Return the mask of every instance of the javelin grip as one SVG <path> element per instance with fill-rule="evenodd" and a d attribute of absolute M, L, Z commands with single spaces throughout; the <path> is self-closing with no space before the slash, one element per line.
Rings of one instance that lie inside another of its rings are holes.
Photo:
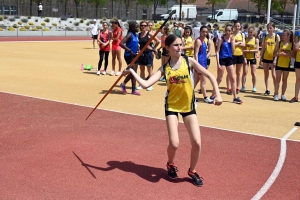
<path fill-rule="evenodd" d="M 175 14 L 176 11 L 174 9 L 169 15 L 169 16 L 164 22 L 157 30 L 155 33 L 149 40 L 136 56 L 134 58 L 129 65 L 129 66 L 133 66 L 142 53 L 145 51 L 148 46 L 152 41 L 165 25 L 166 24 L 168 20 L 170 20 L 173 14 Z M 87 117 L 86 120 L 87 120 L 100 104 L 106 97 L 111 91 L 120 80 L 123 76 L 123 74 L 121 74 L 121 75 L 115 82 L 102 98 L 99 102 Z"/>

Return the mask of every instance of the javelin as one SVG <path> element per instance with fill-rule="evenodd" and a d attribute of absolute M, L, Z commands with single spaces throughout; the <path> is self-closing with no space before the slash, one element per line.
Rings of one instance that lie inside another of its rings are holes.
<path fill-rule="evenodd" d="M 170 20 L 171 17 L 174 13 L 175 15 L 176 10 L 173 10 L 169 15 L 169 16 L 164 22 L 157 30 L 155 33 L 149 40 L 145 45 L 139 52 L 131 62 L 129 65 L 130 66 L 132 66 L 137 60 L 144 51 L 148 46 L 151 42 L 161 30 L 164 27 L 168 20 Z M 99 102 L 87 117 L 86 120 L 91 116 L 91 115 L 97 108 L 106 97 L 111 91 L 120 80 L 123 76 L 123 74 L 120 75 L 120 76 L 111 87 L 105 94 Z"/>

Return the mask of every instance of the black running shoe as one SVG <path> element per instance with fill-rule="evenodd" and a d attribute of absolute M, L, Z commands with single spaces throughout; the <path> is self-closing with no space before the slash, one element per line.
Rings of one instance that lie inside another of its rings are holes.
<path fill-rule="evenodd" d="M 203 184 L 203 178 L 199 176 L 197 172 L 190 172 L 190 168 L 188 171 L 188 175 L 192 178 L 193 184 L 199 187 L 201 187 Z"/>
<path fill-rule="evenodd" d="M 177 172 L 178 170 L 176 166 L 174 166 L 174 164 L 171 165 L 167 163 L 168 177 L 172 179 L 176 179 L 178 176 L 177 177 Z"/>
<path fill-rule="evenodd" d="M 264 94 L 266 97 L 266 95 L 270 95 L 270 91 L 268 90 L 266 90 Z"/>
<path fill-rule="evenodd" d="M 231 95 L 232 95 L 232 92 L 229 88 L 226 92 L 226 94 Z"/>

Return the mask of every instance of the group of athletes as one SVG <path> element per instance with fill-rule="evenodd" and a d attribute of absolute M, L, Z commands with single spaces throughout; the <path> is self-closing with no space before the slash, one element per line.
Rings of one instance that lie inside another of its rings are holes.
<path fill-rule="evenodd" d="M 169 144 L 167 150 L 168 159 L 167 164 L 167 175 L 173 179 L 177 178 L 178 169 L 174 163 L 175 155 L 179 145 L 178 126 L 178 114 L 180 114 L 188 131 L 192 147 L 188 172 L 194 185 L 203 186 L 203 180 L 196 171 L 196 166 L 200 155 L 201 145 L 201 139 L 196 109 L 197 105 L 195 99 L 194 89 L 200 79 L 200 87 L 206 103 L 212 103 L 216 105 L 222 105 L 222 99 L 219 88 L 226 68 L 227 74 L 227 94 L 233 94 L 233 103 L 241 104 L 242 100 L 237 97 L 238 91 L 245 91 L 245 86 L 248 64 L 251 69 L 253 87 L 251 91 L 256 92 L 256 77 L 255 73 L 257 54 L 259 50 L 259 41 L 255 36 L 255 29 L 251 26 L 247 31 L 247 36 L 242 32 L 240 23 L 236 21 L 233 25 L 227 25 L 222 36 L 218 33 L 218 26 L 214 24 L 214 30 L 212 35 L 209 26 L 201 26 L 199 31 L 193 33 L 193 28 L 176 23 L 171 31 L 166 25 L 161 30 L 161 39 L 156 38 L 151 42 L 133 65 L 129 66 L 122 72 L 126 77 L 120 86 L 123 93 L 127 94 L 126 85 L 130 80 L 132 84 L 132 94 L 141 95 L 136 89 L 143 88 L 152 90 L 152 85 L 161 80 L 166 81 L 167 91 L 165 97 L 165 114 L 169 139 Z M 112 21 L 112 34 L 108 29 L 108 24 L 103 21 L 103 29 L 99 31 L 98 40 L 100 48 L 100 57 L 97 74 L 100 74 L 101 65 L 105 56 L 105 67 L 102 73 L 106 74 L 110 44 L 112 39 L 113 67 L 111 75 L 120 75 L 122 64 L 120 52 L 124 49 L 124 58 L 127 64 L 131 63 L 140 50 L 145 46 L 153 35 L 152 22 L 142 21 L 138 24 L 134 21 L 130 22 L 127 34 L 123 39 L 121 28 L 118 21 Z M 265 70 L 266 95 L 270 94 L 268 82 L 269 67 L 271 67 L 275 88 L 274 99 L 278 96 L 279 84 L 282 76 L 283 83 L 281 100 L 283 100 L 288 74 L 291 70 L 290 63 L 291 58 L 296 56 L 295 69 L 297 78 L 294 101 L 298 101 L 300 69 L 300 49 L 298 44 L 294 45 L 292 31 L 284 30 L 280 39 L 274 32 L 275 27 L 271 22 L 268 26 L 268 33 L 262 45 L 261 58 Z M 215 48 L 215 52 L 218 68 L 217 79 L 208 70 L 213 45 Z M 153 73 L 153 60 L 155 56 L 161 60 L 161 66 L 157 72 Z M 207 77 L 213 87 L 212 95 L 208 97 L 205 87 Z M 119 62 L 119 71 L 115 74 L 115 57 Z M 148 71 L 148 77 L 145 76 L 145 66 Z M 140 68 L 140 75 L 137 74 L 138 64 Z M 241 78 L 241 68 L 244 72 Z M 138 81 L 139 86 L 135 87 Z M 234 64 L 236 68 L 234 73 Z"/>
<path fill-rule="evenodd" d="M 256 92 L 256 75 L 257 59 L 264 70 L 264 79 L 266 90 L 264 95 L 270 95 L 269 73 L 271 68 L 271 74 L 273 79 L 274 91 L 274 101 L 279 100 L 279 86 L 282 79 L 281 100 L 286 101 L 285 93 L 287 86 L 287 79 L 290 71 L 295 71 L 296 75 L 295 91 L 295 95 L 289 102 L 298 102 L 300 84 L 299 81 L 300 74 L 299 69 L 300 64 L 299 43 L 298 38 L 295 39 L 292 32 L 287 29 L 283 31 L 281 37 L 274 33 L 276 26 L 272 23 L 267 24 L 267 34 L 263 37 L 261 29 L 258 34 L 254 27 L 244 27 L 243 31 L 239 22 L 235 22 L 233 25 L 226 25 L 223 36 L 221 35 L 217 24 L 213 25 L 214 30 L 212 31 L 210 25 L 206 26 L 202 26 L 197 30 L 183 24 L 174 22 L 172 30 L 166 26 L 162 28 L 160 40 L 156 37 L 149 45 L 133 67 L 137 70 L 137 66 L 140 66 L 140 74 L 143 79 L 148 78 L 153 75 L 153 60 L 155 56 L 160 59 L 162 65 L 168 62 L 169 56 L 165 48 L 164 42 L 167 36 L 173 34 L 181 38 L 183 42 L 183 53 L 187 56 L 196 59 L 206 70 L 210 66 L 210 56 L 216 56 L 217 66 L 217 83 L 220 84 L 226 68 L 227 74 L 226 79 L 227 89 L 226 93 L 233 96 L 233 103 L 241 104 L 242 100 L 236 94 L 246 91 L 245 83 L 249 68 L 251 69 L 252 83 L 252 92 Z M 129 25 L 128 34 L 123 38 L 123 31 L 117 19 L 116 20 L 111 22 L 112 32 L 108 28 L 108 23 L 104 21 L 102 25 L 103 29 L 98 32 L 97 37 L 100 58 L 98 64 L 97 75 L 101 74 L 105 75 L 107 70 L 109 53 L 112 52 L 112 70 L 110 75 L 120 75 L 122 67 L 121 48 L 125 49 L 124 59 L 128 65 L 141 48 L 142 49 L 154 33 L 152 29 L 153 22 L 142 21 L 137 25 L 137 31 Z M 200 81 L 200 88 L 199 93 L 203 93 L 204 102 L 208 103 L 212 103 L 215 96 L 214 92 L 208 97 L 205 87 L 206 81 L 205 77 L 200 74 L 194 73 L 194 86 Z M 132 94 L 138 95 L 142 94 L 136 90 L 142 89 L 142 86 L 135 87 L 135 80 L 132 80 Z M 130 79 L 128 78 L 121 84 L 122 92 L 126 93 L 126 84 Z M 295 58 L 294 68 L 291 68 L 291 58 Z M 132 44 L 136 43 L 137 48 L 130 49 Z M 119 65 L 118 71 L 115 70 L 116 66 L 116 59 Z M 104 69 L 101 73 L 101 67 L 104 59 Z M 133 37 L 132 33 L 137 33 L 137 38 Z M 148 75 L 146 78 L 145 71 L 147 66 Z M 147 90 L 153 90 L 153 86 L 149 86 Z M 212 53 L 214 48 L 215 54 Z"/>

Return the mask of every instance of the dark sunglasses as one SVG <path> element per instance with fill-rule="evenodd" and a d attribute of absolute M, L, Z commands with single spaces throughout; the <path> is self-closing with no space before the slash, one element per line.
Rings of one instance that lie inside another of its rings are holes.
<path fill-rule="evenodd" d="M 140 25 L 142 27 L 146 27 L 148 25 L 142 25 L 144 24 Z"/>

